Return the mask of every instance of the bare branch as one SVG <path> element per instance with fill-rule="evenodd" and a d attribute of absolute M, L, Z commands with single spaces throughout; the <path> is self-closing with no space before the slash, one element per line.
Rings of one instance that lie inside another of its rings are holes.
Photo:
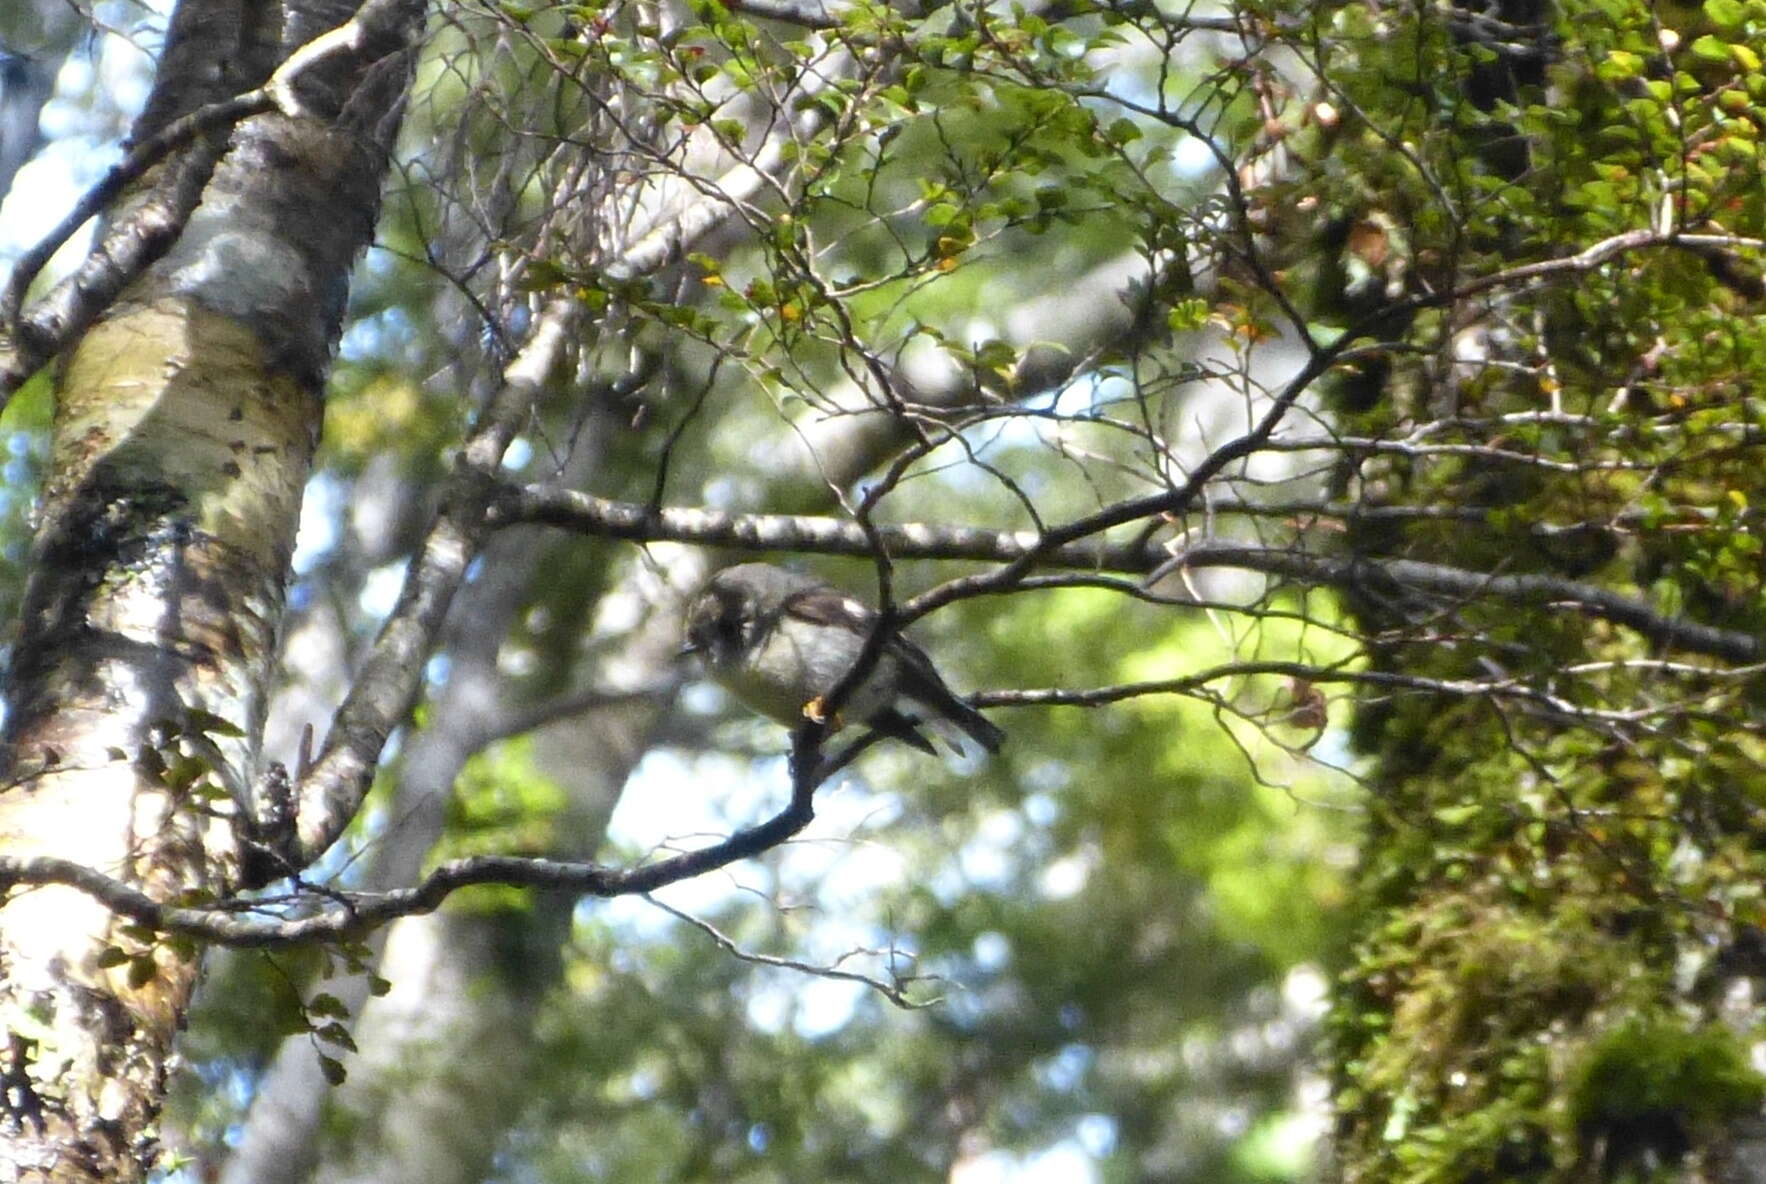
<path fill-rule="evenodd" d="M 1222 566 L 1241 567 L 1311 583 L 1381 592 L 1426 591 L 1467 601 L 1484 599 L 1565 609 L 1622 625 L 1659 644 L 1739 662 L 1759 662 L 1766 653 L 1766 641 L 1753 633 L 1723 629 L 1662 615 L 1644 603 L 1596 585 L 1535 573 L 1485 573 L 1411 560 L 1319 555 L 1293 550 L 1210 542 L 1187 548 L 1169 561 L 1172 566 Z"/>
<path fill-rule="evenodd" d="M 538 314 L 528 345 L 505 370 L 503 385 L 488 403 L 462 449 L 456 471 L 447 479 L 436 515 L 408 569 L 401 596 L 369 651 L 309 773 L 299 784 L 298 846 L 289 862 L 304 867 L 339 838 L 360 805 L 389 734 L 408 716 L 421 688 L 423 666 L 434 645 L 452 599 L 482 541 L 487 507 L 496 488 L 493 477 L 509 444 L 530 411 L 534 398 L 563 360 L 581 308 L 560 299 Z"/>
<path fill-rule="evenodd" d="M 870 988 L 904 1010 L 917 1010 L 942 1002 L 941 996 L 917 1001 L 908 997 L 907 988 L 930 977 L 917 975 L 896 976 L 887 981 L 858 972 L 781 957 L 754 953 L 743 949 L 731 938 L 705 920 L 674 907 L 646 893 L 643 898 L 646 902 L 704 933 L 724 952 L 743 962 L 794 971 L 823 979 L 854 982 Z M 899 951 L 889 950 L 891 956 L 899 956 Z"/>
<path fill-rule="evenodd" d="M 1180 568 L 1240 568 L 1322 586 L 1436 593 L 1466 601 L 1497 600 L 1571 610 L 1623 625 L 1660 644 L 1738 662 L 1758 662 L 1766 651 L 1760 638 L 1741 630 L 1726 630 L 1664 615 L 1643 602 L 1592 584 L 1543 574 L 1482 572 L 1408 560 L 1318 554 L 1296 549 L 1221 540 L 1200 541 L 1176 551 L 1162 544 L 1085 538 L 1075 525 L 1038 533 L 920 523 L 875 526 L 876 539 L 893 558 L 992 561 L 1012 566 L 944 586 L 901 607 L 903 624 L 955 599 L 1010 590 L 1034 566 L 1151 574 L 1153 580 Z M 672 541 L 753 551 L 785 551 L 874 558 L 877 546 L 857 522 L 827 517 L 741 514 L 685 507 L 650 508 L 557 488 L 505 488 L 496 496 L 492 518 L 495 523 L 540 522 L 593 535 L 644 541 Z M 1079 522 L 1113 526 L 1162 513 L 1176 495 L 1160 494 L 1117 504 Z"/>
<path fill-rule="evenodd" d="M 19 258 L 0 297 L 0 321 L 17 334 L 19 314 L 27 289 L 48 260 L 80 227 L 103 210 L 129 184 L 138 179 L 171 152 L 204 135 L 275 107 L 266 88 L 259 88 L 239 96 L 205 106 L 174 121 L 137 145 L 77 200 L 61 222 Z"/>
<path fill-rule="evenodd" d="M 717 843 L 634 868 L 620 869 L 598 864 L 516 856 L 474 856 L 445 862 L 414 886 L 376 894 L 323 893 L 332 903 L 309 915 L 287 919 L 244 915 L 266 905 L 238 899 L 216 907 L 189 907 L 163 903 L 125 881 L 73 861 L 50 857 L 23 858 L 0 856 L 0 889 L 11 891 L 18 885 L 61 884 L 81 890 L 118 914 L 151 929 L 241 948 L 283 946 L 358 936 L 399 917 L 430 912 L 455 890 L 477 884 L 517 885 L 601 897 L 642 894 L 764 852 L 799 834 L 814 818 L 813 797 L 816 787 L 881 738 L 869 732 L 832 756 L 823 756 L 820 746 L 829 726 L 808 721 L 793 735 L 791 798 L 780 812 Z"/>
<path fill-rule="evenodd" d="M 1381 690 L 1464 697 L 1516 700 L 1547 708 L 1559 716 L 1595 724 L 1634 723 L 1680 711 L 1679 705 L 1652 705 L 1623 711 L 1586 707 L 1517 678 L 1447 679 L 1338 665 L 1326 666 L 1294 661 L 1262 660 L 1224 663 L 1187 676 L 1082 689 L 1052 688 L 985 692 L 969 697 L 976 707 L 1061 706 L 1097 707 L 1151 695 L 1195 695 L 1210 684 L 1226 679 L 1259 676 L 1280 676 L 1315 684 L 1347 684 Z M 1731 675 L 1737 672 L 1689 668 L 1701 675 Z M 1759 673 L 1764 667 L 1754 667 L 1750 673 Z"/>

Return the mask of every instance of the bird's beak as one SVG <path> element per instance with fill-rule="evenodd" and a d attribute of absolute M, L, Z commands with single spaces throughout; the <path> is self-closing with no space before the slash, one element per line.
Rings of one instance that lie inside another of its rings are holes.
<path fill-rule="evenodd" d="M 680 661 L 695 656 L 701 652 L 702 647 L 690 639 L 685 642 L 675 655 L 675 660 Z"/>

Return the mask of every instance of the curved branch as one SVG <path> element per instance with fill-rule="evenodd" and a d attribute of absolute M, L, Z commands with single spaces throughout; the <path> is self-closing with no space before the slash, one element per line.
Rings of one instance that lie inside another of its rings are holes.
<path fill-rule="evenodd" d="M 830 726 L 807 722 L 793 734 L 791 799 L 780 812 L 715 844 L 634 868 L 521 856 L 484 855 L 461 858 L 442 864 L 414 886 L 368 895 L 324 892 L 329 904 L 311 915 L 284 919 L 243 915 L 247 909 L 268 907 L 258 902 L 234 900 L 217 907 L 189 907 L 163 903 L 131 884 L 74 861 L 52 857 L 0 857 L 0 897 L 20 885 L 63 885 L 82 891 L 118 914 L 150 929 L 235 947 L 270 947 L 354 937 L 400 917 L 431 912 L 456 890 L 478 884 L 515 885 L 599 897 L 643 894 L 762 853 L 798 835 L 814 819 L 814 789 L 884 737 L 869 731 L 830 756 L 820 750 Z"/>
<path fill-rule="evenodd" d="M 496 471 L 509 444 L 530 411 L 534 397 L 564 358 L 581 306 L 560 299 L 539 313 L 527 346 L 505 370 L 503 384 L 480 414 L 478 423 L 462 447 L 458 467 L 445 483 L 441 504 L 408 569 L 400 597 L 370 649 L 347 697 L 337 710 L 321 751 L 296 789 L 299 830 L 284 858 L 287 867 L 303 868 L 336 841 L 355 814 L 366 793 L 388 736 L 408 715 L 421 688 L 423 670 L 453 598 L 481 544 Z"/>
<path fill-rule="evenodd" d="M 1468 601 L 1489 599 L 1567 609 L 1627 627 L 1657 644 L 1739 662 L 1757 662 L 1766 656 L 1766 639 L 1745 631 L 1725 629 L 1663 615 L 1644 602 L 1592 584 L 1536 573 L 1488 573 L 1411 560 L 1319 555 L 1294 550 L 1209 542 L 1184 549 L 1167 562 L 1170 567 L 1239 567 L 1316 584 L 1381 591 L 1425 591 Z"/>
<path fill-rule="evenodd" d="M 780 812 L 717 843 L 634 868 L 524 856 L 480 855 L 451 860 L 413 886 L 375 894 L 326 893 L 330 903 L 311 915 L 286 919 L 244 915 L 248 908 L 269 906 L 236 900 L 225 907 L 189 907 L 162 903 L 129 883 L 74 861 L 50 857 L 0 857 L 0 893 L 25 885 L 64 885 L 86 893 L 116 913 L 152 930 L 235 947 L 276 947 L 355 937 L 398 918 L 433 911 L 451 894 L 468 886 L 490 884 L 521 886 L 603 898 L 646 893 L 760 854 L 800 834 L 814 818 L 813 795 L 816 787 L 881 738 L 869 732 L 835 755 L 823 757 L 818 749 L 825 730 L 807 724 L 794 736 L 792 797 Z M 1517 680 L 1445 680 L 1380 671 L 1275 660 L 1229 662 L 1183 677 L 1076 690 L 1062 688 L 997 691 L 972 696 L 971 703 L 989 708 L 1056 705 L 1094 707 L 1154 694 L 1195 694 L 1225 677 L 1280 676 L 1315 684 L 1347 683 L 1391 690 L 1517 699 L 1598 723 L 1631 723 L 1657 713 L 1656 708 L 1619 712 L 1582 707 Z"/>
<path fill-rule="evenodd" d="M 236 909 L 183 907 L 162 903 L 128 883 L 73 861 L 49 857 L 23 858 L 0 856 L 0 886 L 60 884 L 83 891 L 119 915 L 154 930 L 236 947 L 273 947 L 357 936 L 399 917 L 433 911 L 452 892 L 476 884 L 518 885 L 602 897 L 645 893 L 760 853 L 796 835 L 813 817 L 806 794 L 766 821 L 716 844 L 632 869 L 528 857 L 488 855 L 465 857 L 442 864 L 416 885 L 366 897 L 344 897 L 343 902 L 302 918 L 282 919 L 245 916 Z"/>
<path fill-rule="evenodd" d="M 820 516 L 734 513 L 697 507 L 654 507 L 610 500 L 574 490 L 543 486 L 503 487 L 490 513 L 492 525 L 543 524 L 594 536 L 645 542 L 670 541 L 751 551 L 789 551 L 871 558 L 876 548 L 862 527 L 851 519 Z M 942 558 L 1010 562 L 1037 548 L 1042 536 L 1035 532 L 935 524 L 875 525 L 887 553 L 898 558 Z M 1049 549 L 1039 559 L 1043 564 L 1093 570 L 1147 572 L 1169 557 L 1164 549 L 1098 540 Z"/>
<path fill-rule="evenodd" d="M 924 523 L 878 525 L 873 529 L 892 558 L 989 561 L 1012 566 L 942 586 L 904 605 L 900 614 L 904 624 L 958 598 L 1009 591 L 1032 566 L 1147 574 L 1153 581 L 1180 568 L 1239 568 L 1329 587 L 1432 592 L 1468 601 L 1494 599 L 1566 609 L 1622 625 L 1659 644 L 1737 662 L 1757 662 L 1766 656 L 1766 642 L 1753 634 L 1669 617 L 1641 601 L 1593 584 L 1537 573 L 1491 573 L 1409 560 L 1316 554 L 1296 549 L 1208 539 L 1185 547 L 1084 537 L 1111 527 L 1163 514 L 1178 494 L 1162 493 L 1117 504 L 1067 527 L 1044 532 L 1003 530 Z M 876 547 L 858 522 L 828 517 L 734 513 L 690 507 L 646 507 L 559 488 L 503 486 L 494 499 L 493 524 L 542 523 L 592 535 L 650 542 L 669 541 L 750 551 L 779 551 L 873 557 Z"/>
<path fill-rule="evenodd" d="M 122 190 L 175 150 L 211 131 L 216 131 L 275 108 L 267 88 L 260 88 L 226 100 L 212 103 L 179 118 L 141 142 L 78 199 L 57 226 L 19 257 L 0 297 L 0 320 L 14 333 L 27 289 L 49 259 L 79 228 L 102 211 Z"/>
<path fill-rule="evenodd" d="M 1634 723 L 1666 714 L 1674 708 L 1654 705 L 1627 710 L 1600 709 L 1574 703 L 1519 678 L 1447 679 L 1338 665 L 1324 666 L 1286 660 L 1257 660 L 1226 663 L 1188 676 L 1079 689 L 1055 688 L 980 692 L 968 700 L 978 707 L 1065 706 L 1100 707 L 1131 699 L 1157 695 L 1196 695 L 1210 683 L 1229 677 L 1278 676 L 1311 684 L 1344 684 L 1394 692 L 1515 700 L 1545 708 L 1560 716 L 1598 724 Z M 1683 672 L 1714 678 L 1737 672 L 1691 667 Z"/>
<path fill-rule="evenodd" d="M 732 938 L 707 921 L 646 894 L 646 902 L 706 935 L 724 952 L 737 959 L 751 964 L 795 971 L 802 974 L 832 980 L 858 983 L 875 991 L 894 1005 L 905 1010 L 916 1010 L 932 1006 L 942 1001 L 940 995 L 918 1001 L 908 997 L 908 988 L 920 982 L 941 981 L 938 976 L 892 974 L 890 981 L 859 972 L 841 969 L 838 965 L 821 965 L 784 957 L 755 953 L 744 949 Z M 854 953 L 879 954 L 884 951 L 862 950 Z M 899 955 L 899 951 L 889 951 L 892 958 Z"/>

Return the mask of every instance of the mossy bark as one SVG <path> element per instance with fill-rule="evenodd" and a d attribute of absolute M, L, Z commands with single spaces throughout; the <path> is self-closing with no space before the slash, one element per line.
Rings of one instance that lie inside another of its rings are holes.
<path fill-rule="evenodd" d="M 11 677 L 0 801 L 0 852 L 72 859 L 167 899 L 225 893 L 239 885 L 242 816 L 250 805 L 301 498 L 320 424 L 322 383 L 337 336 L 350 267 L 374 225 L 378 189 L 408 70 L 379 69 L 363 54 L 341 54 L 321 71 L 340 101 L 303 119 L 269 115 L 239 126 L 179 240 L 72 349 L 58 369 L 52 451 Z M 199 971 L 197 949 L 130 928 L 72 888 L 41 887 L 11 890 L 0 907 L 0 1063 L 9 1133 L 0 1152 L 0 1177 L 30 1182 L 142 1179 L 157 1155 L 153 1128 L 175 1036 Z M 228 14 L 205 2 L 201 22 L 174 18 L 177 60 L 227 78 L 235 57 L 262 57 L 263 5 Z M 284 53 L 301 27 L 341 21 L 349 9 L 317 12 L 284 8 Z M 153 121 L 181 114 L 159 100 L 148 105 Z"/>

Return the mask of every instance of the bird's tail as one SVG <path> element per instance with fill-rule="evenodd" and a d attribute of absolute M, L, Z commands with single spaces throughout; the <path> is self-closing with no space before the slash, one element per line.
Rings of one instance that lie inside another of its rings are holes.
<path fill-rule="evenodd" d="M 1006 735 L 1002 730 L 973 707 L 953 697 L 948 713 L 953 723 L 991 754 L 998 754 Z"/>

